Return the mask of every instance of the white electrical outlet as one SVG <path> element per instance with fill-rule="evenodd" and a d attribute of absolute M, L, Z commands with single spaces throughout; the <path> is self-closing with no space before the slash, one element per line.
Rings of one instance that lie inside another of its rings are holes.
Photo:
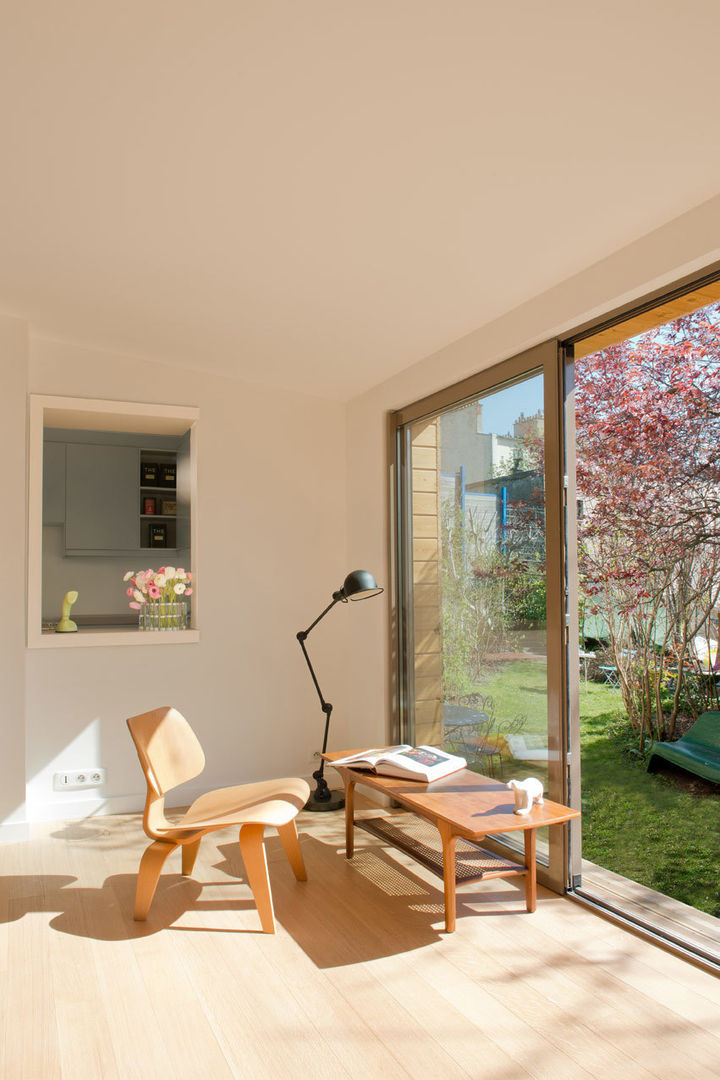
<path fill-rule="evenodd" d="M 54 777 L 54 790 L 59 791 L 100 786 L 105 783 L 106 774 L 104 768 L 93 767 L 85 770 L 55 772 Z"/>

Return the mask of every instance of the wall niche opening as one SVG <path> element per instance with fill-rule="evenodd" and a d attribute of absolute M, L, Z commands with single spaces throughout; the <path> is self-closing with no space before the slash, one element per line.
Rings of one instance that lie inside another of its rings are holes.
<path fill-rule="evenodd" d="M 28 551 L 28 646 L 33 647 L 132 644 L 178 644 L 198 640 L 197 545 L 197 408 L 30 395 L 30 413 Z M 183 598 L 188 610 L 188 628 L 164 633 L 146 633 L 138 628 L 138 612 L 130 608 L 125 572 L 167 566 L 184 569 L 191 574 L 192 597 Z M 79 594 L 71 609 L 77 632 L 55 632 L 65 595 L 72 590 Z"/>

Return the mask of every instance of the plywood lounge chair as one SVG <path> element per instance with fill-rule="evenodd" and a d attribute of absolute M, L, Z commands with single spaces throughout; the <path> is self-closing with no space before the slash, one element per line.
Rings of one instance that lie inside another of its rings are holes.
<path fill-rule="evenodd" d="M 180 845 L 182 852 L 182 873 L 188 877 L 192 872 L 202 837 L 207 833 L 239 825 L 239 845 L 264 932 L 275 933 L 274 914 L 263 839 L 266 826 L 276 827 L 296 878 L 307 880 L 294 819 L 309 797 L 309 786 L 303 779 L 289 778 L 252 783 L 211 791 L 197 798 L 179 821 L 172 823 L 165 818 L 164 799 L 169 791 L 200 774 L 204 768 L 205 758 L 200 743 L 186 719 L 174 708 L 162 707 L 131 718 L 127 721 L 147 783 L 147 795 L 143 820 L 145 832 L 152 841 L 142 857 L 138 874 L 134 919 L 142 922 L 147 916 L 165 860 Z"/>
<path fill-rule="evenodd" d="M 678 740 L 670 743 L 662 742 L 655 742 L 647 768 L 649 772 L 656 772 L 660 765 L 660 760 L 664 759 L 688 771 L 720 785 L 720 711 L 710 711 L 700 715 L 690 729 Z"/>

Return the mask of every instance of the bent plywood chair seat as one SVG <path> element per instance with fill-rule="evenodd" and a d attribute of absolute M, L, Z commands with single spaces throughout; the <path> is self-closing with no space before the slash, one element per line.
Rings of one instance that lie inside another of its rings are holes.
<path fill-rule="evenodd" d="M 173 707 L 161 707 L 128 719 L 128 724 L 147 783 L 147 795 L 143 820 L 145 832 L 152 842 L 143 854 L 138 874 L 134 918 L 139 922 L 147 917 L 162 868 L 169 854 L 179 846 L 182 851 L 182 874 L 188 876 L 192 873 L 202 837 L 207 833 L 239 825 L 239 844 L 264 933 L 274 933 L 274 913 L 264 845 L 264 830 L 268 825 L 276 828 L 296 878 L 307 880 L 294 819 L 309 797 L 309 785 L 301 778 L 288 778 L 251 783 L 214 790 L 199 797 L 179 820 L 171 823 L 166 819 L 164 803 L 167 792 L 200 774 L 206 764 L 202 747 L 187 720 Z"/>

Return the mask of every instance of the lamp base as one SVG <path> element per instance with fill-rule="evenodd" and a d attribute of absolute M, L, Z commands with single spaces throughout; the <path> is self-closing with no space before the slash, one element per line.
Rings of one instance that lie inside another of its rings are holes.
<path fill-rule="evenodd" d="M 342 809 L 345 805 L 345 797 L 343 792 L 335 791 L 331 791 L 329 799 L 320 800 L 316 798 L 316 792 L 312 792 L 307 802 L 304 807 L 304 810 L 322 812 Z"/>

